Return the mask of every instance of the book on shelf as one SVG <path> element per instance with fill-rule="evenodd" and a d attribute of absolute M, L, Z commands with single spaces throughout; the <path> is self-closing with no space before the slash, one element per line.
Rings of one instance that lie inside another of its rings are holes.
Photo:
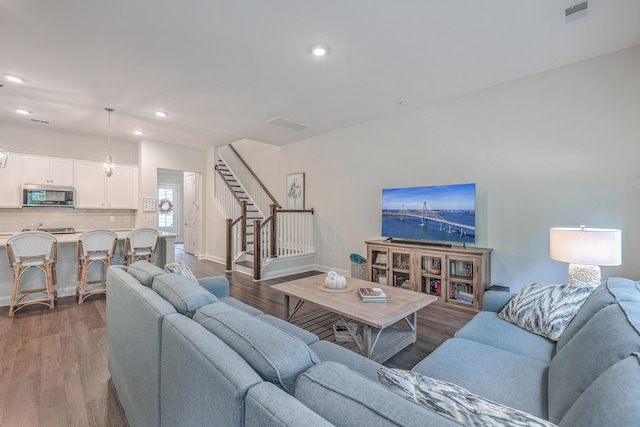
<path fill-rule="evenodd" d="M 382 265 L 386 265 L 387 263 L 387 254 L 385 253 L 377 253 L 376 255 L 375 264 Z"/>
<path fill-rule="evenodd" d="M 468 292 L 459 291 L 456 299 L 461 302 L 470 303 L 474 302 L 473 301 L 473 294 L 467 293 Z"/>
<path fill-rule="evenodd" d="M 355 336 L 358 341 L 361 341 L 361 335 L 358 334 L 358 326 L 356 322 L 350 322 L 346 323 L 342 320 L 338 320 L 337 322 L 333 324 L 334 335 L 337 342 L 348 342 L 353 341 Z M 350 328 L 352 333 L 348 332 Z"/>
<path fill-rule="evenodd" d="M 359 288 L 356 293 L 358 297 L 361 302 L 387 302 L 387 296 L 381 288 Z"/>

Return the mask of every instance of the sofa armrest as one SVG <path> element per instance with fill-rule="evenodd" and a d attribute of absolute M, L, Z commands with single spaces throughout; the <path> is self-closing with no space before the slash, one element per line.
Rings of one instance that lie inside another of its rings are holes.
<path fill-rule="evenodd" d="M 203 287 L 213 294 L 218 298 L 229 296 L 229 283 L 227 278 L 223 276 L 217 276 L 213 277 L 201 278 L 197 280 Z"/>
<path fill-rule="evenodd" d="M 483 311 L 499 312 L 515 294 L 514 293 L 497 291 L 491 291 L 489 290 L 484 292 L 483 299 Z"/>

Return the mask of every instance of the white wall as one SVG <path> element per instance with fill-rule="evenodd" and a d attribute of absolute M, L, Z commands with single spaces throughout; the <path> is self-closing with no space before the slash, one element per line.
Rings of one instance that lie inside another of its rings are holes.
<path fill-rule="evenodd" d="M 12 150 L 29 153 L 96 161 L 105 161 L 108 155 L 108 146 L 107 139 L 65 133 L 57 131 L 47 125 L 33 124 L 26 126 L 16 126 L 12 124 L 0 123 L 0 146 L 7 147 Z M 118 164 L 138 164 L 136 145 L 131 143 L 116 140 L 111 138 L 111 151 L 114 162 Z"/>
<path fill-rule="evenodd" d="M 623 266 L 603 268 L 603 277 L 616 275 L 640 279 L 640 229 L 640 189 L 637 181 L 640 176 L 640 46 L 520 80 L 417 110 L 406 110 L 396 115 L 281 147 L 243 141 L 234 145 L 280 202 L 284 202 L 284 182 L 287 173 L 306 172 L 306 206 L 316 208 L 317 238 L 317 265 L 349 270 L 349 253 L 365 253 L 364 240 L 380 237 L 381 189 L 386 188 L 476 182 L 477 186 L 477 246 L 493 248 L 492 282 L 509 285 L 514 291 L 531 282 L 566 282 L 568 265 L 549 259 L 549 228 L 556 226 L 580 226 L 620 228 L 623 234 Z"/>
<path fill-rule="evenodd" d="M 201 177 L 201 182 L 198 186 L 196 197 L 201 208 L 198 216 L 202 231 L 201 236 L 206 236 L 206 206 L 202 202 L 206 196 L 207 186 L 204 179 L 207 164 L 206 157 L 207 150 L 157 142 L 143 139 L 139 144 L 138 149 L 140 180 L 138 214 L 136 220 L 136 226 L 141 227 L 146 226 L 155 227 L 155 214 L 143 213 L 142 198 L 157 198 L 157 185 L 158 169 L 171 169 L 199 173 Z M 206 239 L 201 238 L 196 249 L 197 254 L 206 253 Z"/>

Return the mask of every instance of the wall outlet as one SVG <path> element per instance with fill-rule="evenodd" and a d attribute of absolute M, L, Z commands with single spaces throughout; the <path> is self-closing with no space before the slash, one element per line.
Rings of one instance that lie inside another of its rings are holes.
<path fill-rule="evenodd" d="M 110 216 L 109 219 L 110 222 L 115 222 L 115 216 Z"/>

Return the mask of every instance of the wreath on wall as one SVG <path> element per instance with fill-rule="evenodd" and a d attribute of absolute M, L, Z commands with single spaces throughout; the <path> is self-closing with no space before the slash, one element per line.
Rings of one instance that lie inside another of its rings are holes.
<path fill-rule="evenodd" d="M 162 214 L 167 214 L 171 213 L 173 208 L 173 204 L 171 200 L 167 199 L 161 199 L 159 203 L 159 213 Z"/>

